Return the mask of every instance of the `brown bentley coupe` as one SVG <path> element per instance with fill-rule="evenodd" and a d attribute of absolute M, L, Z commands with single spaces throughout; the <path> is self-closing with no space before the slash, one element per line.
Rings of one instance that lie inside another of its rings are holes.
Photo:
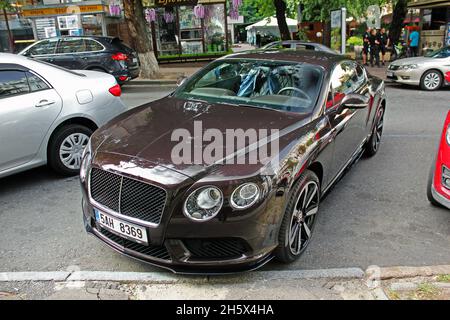
<path fill-rule="evenodd" d="M 341 56 L 316 51 L 286 50 L 246 52 L 227 56 L 211 63 L 185 81 L 169 96 L 133 109 L 119 116 L 95 132 L 84 152 L 80 175 L 83 197 L 83 217 L 86 230 L 112 248 L 128 256 L 181 273 L 223 273 L 256 269 L 274 258 L 287 263 L 295 261 L 310 243 L 321 200 L 328 190 L 363 153 L 372 157 L 379 149 L 386 103 L 384 82 L 371 75 L 358 63 Z"/>

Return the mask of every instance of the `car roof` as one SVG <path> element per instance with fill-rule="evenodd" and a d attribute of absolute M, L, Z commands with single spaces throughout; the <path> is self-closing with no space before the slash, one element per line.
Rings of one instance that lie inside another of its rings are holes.
<path fill-rule="evenodd" d="M 25 62 L 28 58 L 25 57 L 20 55 L 8 53 L 0 53 L 0 63 L 5 64 L 21 64 Z"/>
<path fill-rule="evenodd" d="M 284 61 L 313 64 L 321 66 L 327 70 L 331 70 L 335 64 L 343 60 L 351 60 L 344 56 L 321 51 L 303 50 L 281 49 L 283 50 L 276 49 L 270 50 L 260 50 L 246 51 L 232 54 L 224 57 L 223 59 L 254 59 L 272 61 Z"/>

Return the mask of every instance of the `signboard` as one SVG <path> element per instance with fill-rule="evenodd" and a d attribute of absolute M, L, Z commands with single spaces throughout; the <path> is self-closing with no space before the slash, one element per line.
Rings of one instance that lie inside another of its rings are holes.
<path fill-rule="evenodd" d="M 105 6 L 101 5 L 81 5 L 79 6 L 66 6 L 58 7 L 42 8 L 22 9 L 22 13 L 24 17 L 37 17 L 41 16 L 62 15 L 68 14 L 85 13 L 96 13 L 103 12 L 107 11 Z"/>
<path fill-rule="evenodd" d="M 346 34 L 346 8 L 342 8 L 337 10 L 332 10 L 330 15 L 331 17 L 331 34 L 330 47 L 335 50 L 341 53 L 341 54 L 345 54 Z"/>
<path fill-rule="evenodd" d="M 231 17 L 227 16 L 227 23 L 230 24 L 243 24 L 244 22 L 244 18 L 243 16 L 239 16 L 238 19 L 232 19 Z"/>

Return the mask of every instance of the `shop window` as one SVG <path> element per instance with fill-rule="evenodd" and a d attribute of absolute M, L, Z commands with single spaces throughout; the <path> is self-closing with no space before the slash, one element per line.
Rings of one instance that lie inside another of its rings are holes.
<path fill-rule="evenodd" d="M 3 71 L 0 71 L 0 98 L 3 98 L 15 95 L 29 93 L 30 90 L 25 72 L 21 71 L 11 70 L 7 70 Z"/>
<path fill-rule="evenodd" d="M 205 5 L 205 17 L 204 21 L 205 37 L 206 48 L 207 52 L 222 52 L 226 51 L 226 45 L 225 22 L 225 9 L 223 4 L 216 4 L 212 5 Z"/>
<path fill-rule="evenodd" d="M 194 15 L 194 6 L 179 6 L 179 19 L 182 53 L 185 54 L 197 54 L 203 52 L 203 37 L 202 24 L 201 20 Z"/>
<path fill-rule="evenodd" d="M 446 10 L 443 6 L 439 8 L 426 9 L 424 10 L 423 19 L 423 24 L 422 29 L 425 30 L 439 30 L 445 27 L 446 23 Z"/>
<path fill-rule="evenodd" d="M 179 52 L 178 32 L 175 20 L 171 21 L 170 20 L 167 22 L 164 16 L 166 9 L 162 8 L 156 8 L 157 17 L 157 21 L 155 23 L 155 27 L 157 47 L 157 51 L 159 56 L 175 55 L 180 53 Z M 176 11 L 166 11 L 174 16 L 176 16 Z"/>

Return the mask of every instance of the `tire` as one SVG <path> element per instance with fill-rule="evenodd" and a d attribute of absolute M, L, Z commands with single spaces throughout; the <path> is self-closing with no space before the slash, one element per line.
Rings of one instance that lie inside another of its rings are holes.
<path fill-rule="evenodd" d="M 280 228 L 278 238 L 279 244 L 274 253 L 276 259 L 284 263 L 291 263 L 298 259 L 310 243 L 313 233 L 319 207 L 320 197 L 320 183 L 316 174 L 310 170 L 306 170 L 300 177 L 293 187 L 284 215 Z M 307 200 L 306 207 L 304 204 L 305 194 Z M 310 215 L 305 215 L 310 212 Z M 300 239 L 300 244 L 297 240 Z"/>
<path fill-rule="evenodd" d="M 434 182 L 433 182 L 435 167 L 435 160 L 434 160 L 429 172 L 427 186 L 427 197 L 430 203 L 434 206 L 438 207 L 442 207 L 442 205 L 434 199 L 432 192 L 432 186 Z"/>
<path fill-rule="evenodd" d="M 443 83 L 443 77 L 441 73 L 437 70 L 427 70 L 422 76 L 420 82 L 420 86 L 422 90 L 431 91 L 437 90 L 440 89 Z"/>
<path fill-rule="evenodd" d="M 385 110 L 384 108 L 380 108 L 379 113 L 377 117 L 376 123 L 374 127 L 370 138 L 366 144 L 365 149 L 365 155 L 369 157 L 371 157 L 375 155 L 378 151 L 380 146 L 383 129 L 384 121 L 384 114 Z"/>
<path fill-rule="evenodd" d="M 95 67 L 95 68 L 88 69 L 91 71 L 95 71 L 99 72 L 106 73 L 106 71 L 104 69 Z"/>
<path fill-rule="evenodd" d="M 79 167 L 81 163 L 81 154 L 93 131 L 89 128 L 85 126 L 77 124 L 70 124 L 59 129 L 53 134 L 48 147 L 48 163 L 51 168 L 58 173 L 63 175 L 70 176 L 77 175 L 79 172 Z M 70 160 L 70 155 L 73 155 L 73 160 Z"/>

